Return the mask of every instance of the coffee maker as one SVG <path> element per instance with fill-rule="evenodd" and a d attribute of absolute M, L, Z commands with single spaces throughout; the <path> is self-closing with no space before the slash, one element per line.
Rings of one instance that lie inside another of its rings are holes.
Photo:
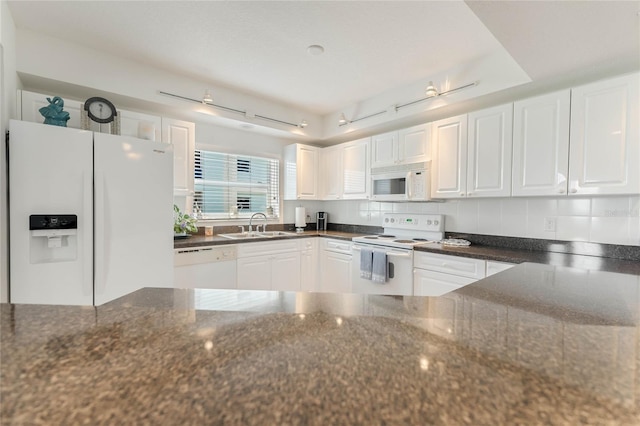
<path fill-rule="evenodd" d="M 318 231 L 325 231 L 327 230 L 328 220 L 328 213 L 326 212 L 317 212 L 316 215 L 316 226 Z"/>

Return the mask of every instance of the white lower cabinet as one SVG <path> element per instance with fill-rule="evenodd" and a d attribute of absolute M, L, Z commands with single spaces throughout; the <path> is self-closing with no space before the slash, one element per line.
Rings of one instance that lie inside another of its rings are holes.
<path fill-rule="evenodd" d="M 237 274 L 237 289 L 267 290 L 300 291 L 301 256 L 297 239 L 288 241 L 280 241 L 243 244 L 238 246 Z"/>
<path fill-rule="evenodd" d="M 485 277 L 485 273 L 486 265 L 484 260 L 422 252 L 414 252 L 414 296 L 440 296 L 461 287 L 476 281 Z"/>
<path fill-rule="evenodd" d="M 352 258 L 350 241 L 344 241 L 329 239 L 323 239 L 320 251 L 320 280 L 317 287 L 317 291 L 326 292 L 347 293 L 351 292 L 351 268 Z"/>

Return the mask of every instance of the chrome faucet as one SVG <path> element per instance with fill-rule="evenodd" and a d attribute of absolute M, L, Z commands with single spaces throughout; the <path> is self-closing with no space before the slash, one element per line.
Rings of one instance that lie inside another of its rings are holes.
<path fill-rule="evenodd" d="M 248 233 L 252 232 L 252 221 L 255 216 L 261 216 L 264 218 L 263 231 L 264 232 L 266 232 L 267 221 L 267 217 L 265 213 L 259 212 L 257 212 L 252 215 L 249 222 Z M 258 233 L 260 225 L 256 225 L 256 230 Z"/>

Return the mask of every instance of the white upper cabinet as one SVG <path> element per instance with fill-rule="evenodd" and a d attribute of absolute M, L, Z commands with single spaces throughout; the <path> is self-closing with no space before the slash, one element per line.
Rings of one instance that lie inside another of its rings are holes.
<path fill-rule="evenodd" d="M 520 101 L 514 102 L 513 161 L 512 196 L 532 196 L 561 195 L 567 193 L 567 188 L 569 144 L 570 100 L 570 90 L 564 90 Z"/>
<path fill-rule="evenodd" d="M 195 123 L 165 118 L 162 118 L 162 142 L 173 144 L 174 150 L 174 196 L 192 196 L 194 191 L 195 144 Z M 187 206 L 192 205 L 188 201 Z M 188 206 L 186 211 L 190 212 Z"/>
<path fill-rule="evenodd" d="M 569 194 L 581 195 L 588 194 L 636 194 L 640 192 L 640 111 L 639 107 L 640 87 L 640 74 L 634 74 L 594 83 L 571 89 L 571 122 L 569 176 Z"/>
<path fill-rule="evenodd" d="M 366 138 L 342 144 L 342 198 L 347 199 L 368 199 L 370 195 L 370 164 L 369 160 L 370 138 Z"/>
<path fill-rule="evenodd" d="M 432 170 L 432 183 L 431 194 L 433 198 L 457 198 L 466 196 L 467 145 L 467 115 L 461 115 L 437 121 L 432 124 L 433 135 L 432 139 L 433 147 Z"/>
<path fill-rule="evenodd" d="M 512 149 L 513 103 L 504 105 L 486 109 L 468 114 L 468 124 L 467 197 L 507 197 L 511 195 Z"/>
<path fill-rule="evenodd" d="M 285 177 L 284 200 L 314 200 L 319 198 L 318 185 L 319 149 L 315 147 L 299 144 L 293 144 L 285 147 L 284 151 L 285 173 Z"/>
<path fill-rule="evenodd" d="M 427 123 L 400 130 L 398 133 L 398 157 L 399 163 L 404 164 L 423 162 L 430 160 L 431 154 L 431 123 Z"/>
<path fill-rule="evenodd" d="M 415 126 L 397 131 L 387 133 L 374 136 L 371 139 L 371 167 L 374 168 L 428 161 L 430 158 L 431 146 L 430 142 L 431 136 L 431 123 Z"/>
<path fill-rule="evenodd" d="M 321 163 L 320 172 L 320 179 L 322 191 L 322 199 L 327 200 L 350 199 L 368 199 L 370 194 L 369 161 L 370 137 L 324 148 L 320 152 Z"/>
<path fill-rule="evenodd" d="M 321 194 L 321 198 L 325 200 L 332 200 L 341 199 L 343 191 L 343 151 L 342 146 L 338 145 L 333 147 L 323 148 L 320 152 L 320 184 L 322 189 Z"/>
<path fill-rule="evenodd" d="M 398 132 L 396 131 L 373 136 L 371 139 L 372 150 L 371 157 L 371 167 L 375 168 L 395 165 L 398 161 Z"/>

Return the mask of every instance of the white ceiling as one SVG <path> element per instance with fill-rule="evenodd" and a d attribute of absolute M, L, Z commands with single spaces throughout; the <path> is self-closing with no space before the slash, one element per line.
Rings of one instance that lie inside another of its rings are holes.
<path fill-rule="evenodd" d="M 640 68 L 639 2 L 527 1 L 316 1 L 145 1 L 126 2 L 106 1 L 11 1 L 9 5 L 17 28 L 35 31 L 119 55 L 210 83 L 212 88 L 223 86 L 324 115 L 392 89 L 404 86 L 505 50 L 535 82 L 568 75 L 608 73 Z M 325 53 L 319 56 L 310 56 L 305 49 L 312 44 L 324 45 Z"/>

